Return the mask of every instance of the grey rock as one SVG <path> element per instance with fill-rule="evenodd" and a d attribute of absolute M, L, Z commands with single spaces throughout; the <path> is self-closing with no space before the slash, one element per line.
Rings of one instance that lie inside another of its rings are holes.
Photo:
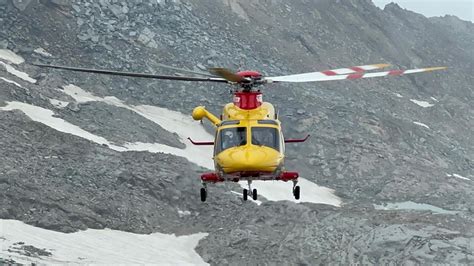
<path fill-rule="evenodd" d="M 295 112 L 297 112 L 297 114 L 301 115 L 305 114 L 306 111 L 303 109 L 299 109 Z"/>
<path fill-rule="evenodd" d="M 8 48 L 8 41 L 4 40 L 3 40 L 1 41 L 0 42 L 0 49 L 4 49 Z"/>
<path fill-rule="evenodd" d="M 117 17 L 121 17 L 123 15 L 123 11 L 121 7 L 115 4 L 112 4 L 108 6 L 108 7 L 113 14 Z"/>
<path fill-rule="evenodd" d="M 154 33 L 148 28 L 144 28 L 138 37 L 138 41 L 145 45 L 146 46 L 152 48 L 157 48 L 158 46 L 154 39 L 155 33 Z"/>
<path fill-rule="evenodd" d="M 71 2 L 73 1 L 69 0 L 50 0 L 52 3 L 58 5 L 63 6 L 67 6 L 71 5 Z"/>
<path fill-rule="evenodd" d="M 31 0 L 12 0 L 13 5 L 18 9 L 21 11 L 24 11 L 28 6 L 31 2 Z"/>
<path fill-rule="evenodd" d="M 77 5 L 72 5 L 72 9 L 73 8 L 75 12 L 80 13 L 81 12 L 81 8 Z"/>

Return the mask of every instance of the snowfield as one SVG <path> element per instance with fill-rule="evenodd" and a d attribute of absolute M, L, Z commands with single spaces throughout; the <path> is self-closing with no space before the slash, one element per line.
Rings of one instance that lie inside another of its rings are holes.
<path fill-rule="evenodd" d="M 10 83 L 16 85 L 18 87 L 22 88 L 22 86 L 16 82 L 5 78 L 4 77 L 0 77 L 0 79 L 8 83 Z"/>
<path fill-rule="evenodd" d="M 5 49 L 0 49 L 0 59 L 11 62 L 11 63 L 16 64 L 20 64 L 24 62 L 25 60 L 20 56 L 9 50 Z"/>
<path fill-rule="evenodd" d="M 2 65 L 5 67 L 6 71 L 13 75 L 17 76 L 18 78 L 22 79 L 31 83 L 36 83 L 36 80 L 30 77 L 27 73 L 20 71 L 16 69 L 12 66 L 1 61 L 0 60 L 0 65 Z"/>
<path fill-rule="evenodd" d="M 415 122 L 417 121 L 413 122 L 414 124 L 424 127 L 428 129 L 430 129 L 430 127 L 423 123 L 419 122 Z"/>
<path fill-rule="evenodd" d="M 279 201 L 286 200 L 298 203 L 301 202 L 306 202 L 324 204 L 340 207 L 342 202 L 341 199 L 334 194 L 334 190 L 326 187 L 320 186 L 304 178 L 300 177 L 298 183 L 301 190 L 301 196 L 300 200 L 294 199 L 292 192 L 293 182 L 271 181 L 252 181 L 252 188 L 257 188 L 259 196 L 261 195 L 271 201 Z M 247 188 L 248 186 L 246 181 L 240 181 L 239 183 L 243 188 Z"/>
<path fill-rule="evenodd" d="M 55 99 L 49 99 L 50 103 L 54 106 L 59 109 L 65 108 L 69 103 L 69 102 L 59 100 Z"/>
<path fill-rule="evenodd" d="M 40 48 L 37 48 L 33 51 L 36 53 L 42 55 L 46 57 L 52 57 L 52 54 L 48 52 L 43 48 L 39 47 Z"/>
<path fill-rule="evenodd" d="M 6 111 L 19 110 L 26 114 L 29 118 L 33 120 L 44 124 L 56 130 L 78 136 L 85 139 L 89 140 L 98 144 L 104 144 L 113 147 L 106 139 L 95 135 L 88 132 L 82 129 L 81 128 L 59 118 L 53 117 L 54 113 L 53 111 L 40 107 L 24 103 L 18 102 L 7 102 L 7 106 L 4 107 L 0 107 L 0 110 Z"/>
<path fill-rule="evenodd" d="M 435 105 L 433 104 L 432 104 L 426 101 L 422 101 L 413 99 L 410 99 L 410 101 L 424 108 L 431 107 Z"/>
<path fill-rule="evenodd" d="M 447 174 L 448 177 L 455 177 L 460 179 L 465 180 L 471 181 L 472 180 L 468 178 L 455 173 L 451 174 Z"/>
<path fill-rule="evenodd" d="M 194 249 L 202 238 L 206 237 L 207 233 L 199 233 L 191 235 L 179 236 L 157 233 L 147 235 L 137 234 L 107 229 L 101 230 L 92 229 L 68 234 L 39 228 L 13 220 L 0 220 L 0 240 L 1 246 L 0 257 L 4 259 L 12 259 L 16 262 L 26 264 L 36 263 L 43 264 L 119 264 L 123 265 L 132 264 L 177 265 L 207 265 Z M 27 256 L 25 250 L 32 254 Z"/>
<path fill-rule="evenodd" d="M 412 202 L 413 201 L 406 201 L 408 202 L 387 203 L 380 205 L 373 204 L 375 205 L 373 205 L 375 209 L 380 210 L 398 210 L 419 211 L 430 211 L 436 214 L 449 214 L 454 215 L 459 213 L 459 211 L 455 211 L 447 210 L 429 204 Z"/>

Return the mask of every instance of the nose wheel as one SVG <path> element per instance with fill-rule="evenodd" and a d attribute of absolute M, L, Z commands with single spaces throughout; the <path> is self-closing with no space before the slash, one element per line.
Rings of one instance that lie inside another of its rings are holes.
<path fill-rule="evenodd" d="M 300 199 L 300 187 L 296 185 L 297 183 L 296 179 L 294 182 L 293 180 L 293 194 L 295 199 L 298 200 Z"/>
<path fill-rule="evenodd" d="M 253 189 L 252 191 L 251 185 L 252 181 L 249 180 L 248 183 L 248 189 L 243 189 L 243 200 L 246 201 L 247 201 L 249 195 L 253 200 L 257 200 L 257 189 Z"/>

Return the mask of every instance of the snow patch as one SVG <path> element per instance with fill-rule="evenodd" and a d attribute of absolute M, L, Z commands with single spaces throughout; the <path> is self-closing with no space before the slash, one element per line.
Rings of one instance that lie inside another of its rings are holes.
<path fill-rule="evenodd" d="M 41 55 L 48 57 L 52 57 L 52 54 L 51 54 L 44 49 L 40 47 L 40 48 L 35 49 L 34 52 Z"/>
<path fill-rule="evenodd" d="M 214 165 L 212 159 L 212 148 L 207 147 L 202 150 L 204 151 L 200 151 L 195 147 L 193 147 L 186 143 L 186 148 L 182 149 L 158 143 L 145 143 L 137 142 L 135 143 L 126 143 L 124 146 L 126 150 L 133 151 L 145 151 L 153 153 L 164 153 L 186 158 L 189 161 L 195 163 L 200 166 L 210 169 L 214 169 Z"/>
<path fill-rule="evenodd" d="M 430 97 L 433 101 L 438 102 L 440 101 L 436 99 L 437 98 L 431 97 Z"/>
<path fill-rule="evenodd" d="M 8 79 L 1 77 L 0 78 L 0 79 L 8 83 L 14 84 L 15 85 L 21 88 L 23 88 L 20 84 L 14 81 L 12 81 Z"/>
<path fill-rule="evenodd" d="M 468 178 L 460 175 L 458 174 L 452 173 L 454 174 L 447 174 L 448 177 L 455 177 L 460 179 L 467 180 L 471 181 L 472 180 Z"/>
<path fill-rule="evenodd" d="M 6 111 L 19 110 L 26 114 L 28 117 L 34 121 L 42 123 L 52 128 L 61 132 L 72 134 L 99 144 L 111 145 L 105 138 L 97 136 L 86 131 L 81 128 L 59 118 L 53 117 L 54 112 L 50 110 L 36 106 L 24 103 L 18 102 L 7 102 L 7 106 L 3 107 L 0 107 L 0 110 Z"/>
<path fill-rule="evenodd" d="M 103 98 L 95 96 L 92 94 L 83 90 L 79 87 L 72 84 L 70 84 L 63 87 L 63 92 L 75 99 L 75 101 L 79 103 L 83 103 L 93 101 L 103 101 Z"/>
<path fill-rule="evenodd" d="M 178 210 L 178 214 L 181 219 L 182 217 L 191 215 L 191 212 L 186 210 L 184 211 L 183 211 L 179 209 Z"/>
<path fill-rule="evenodd" d="M 61 109 L 66 107 L 69 103 L 70 102 L 64 101 L 63 101 L 55 99 L 49 99 L 50 103 L 55 107 Z"/>
<path fill-rule="evenodd" d="M 402 95 L 398 93 L 393 93 L 399 98 L 403 98 L 403 96 Z"/>
<path fill-rule="evenodd" d="M 10 65 L 0 61 L 0 64 L 4 66 L 8 72 L 22 79 L 31 83 L 36 83 L 36 80 L 30 77 L 27 73 L 20 71 L 16 69 Z"/>
<path fill-rule="evenodd" d="M 434 106 L 434 105 L 428 102 L 424 101 L 414 100 L 416 99 L 411 99 L 409 100 L 416 104 L 420 106 L 425 108 Z"/>
<path fill-rule="evenodd" d="M 104 138 L 93 134 L 77 126 L 59 118 L 53 117 L 54 112 L 48 109 L 20 102 L 7 102 L 7 106 L 3 107 L 0 107 L 0 110 L 6 111 L 19 110 L 26 114 L 31 119 L 46 125 L 58 131 L 71 134 L 88 140 L 101 145 L 105 145 L 111 149 L 119 152 L 134 151 L 146 151 L 154 153 L 165 153 L 183 157 L 199 165 L 210 169 L 213 167 L 212 154 L 212 148 L 206 149 L 199 150 L 198 147 L 193 147 L 189 145 L 184 149 L 181 149 L 158 143 L 127 143 L 122 146 L 116 145 Z"/>
<path fill-rule="evenodd" d="M 7 49 L 0 49 L 0 59 L 2 59 L 10 62 L 14 64 L 20 64 L 24 62 L 25 61 L 22 57 Z"/>
<path fill-rule="evenodd" d="M 458 174 L 453 174 L 454 177 L 459 178 L 465 180 L 472 180 L 468 178 L 460 175 Z"/>
<path fill-rule="evenodd" d="M 428 125 L 427 127 L 427 125 L 420 122 L 413 122 L 414 124 L 425 127 L 425 128 L 430 129 Z"/>
<path fill-rule="evenodd" d="M 171 234 L 154 233 L 146 235 L 107 229 L 100 230 L 90 229 L 74 233 L 62 233 L 35 227 L 15 220 L 0 220 L 1 235 L 0 239 L 1 243 L 0 257 L 4 259 L 11 259 L 24 264 L 101 264 L 120 265 L 135 264 L 176 265 L 207 265 L 194 249 L 199 241 L 208 235 L 207 233 L 199 233 L 190 235 L 178 236 Z M 51 255 L 31 257 L 18 253 L 20 246 L 19 242 L 39 248 L 51 253 Z"/>
<path fill-rule="evenodd" d="M 159 125 L 166 130 L 177 134 L 182 137 L 183 143 L 187 145 L 191 145 L 187 139 L 190 135 L 191 131 L 193 137 L 200 141 L 212 140 L 215 138 L 209 134 L 200 123 L 192 119 L 190 115 L 185 115 L 180 112 L 172 111 L 168 109 L 155 106 L 145 105 L 134 106 L 125 104 L 120 100 L 113 96 L 101 97 L 96 96 L 88 92 L 77 86 L 71 84 L 64 87 L 64 92 L 73 98 L 79 103 L 95 101 L 103 102 L 114 106 L 128 109 Z"/>
<path fill-rule="evenodd" d="M 263 195 L 267 200 L 276 201 L 286 200 L 299 203 L 304 202 L 325 204 L 332 205 L 337 207 L 341 207 L 341 199 L 334 194 L 334 190 L 326 187 L 320 186 L 306 179 L 299 177 L 298 180 L 298 184 L 301 190 L 301 195 L 300 200 L 294 199 L 292 191 L 293 186 L 293 182 L 271 181 L 252 181 L 252 188 L 256 188 L 259 194 Z M 247 181 L 242 181 L 238 183 L 244 188 L 248 188 Z"/>
<path fill-rule="evenodd" d="M 128 109 L 149 120 L 159 125 L 167 131 L 176 133 L 180 137 L 180 141 L 185 145 L 185 149 L 181 149 L 158 143 L 143 143 L 139 142 L 126 144 L 125 147 L 130 150 L 139 151 L 147 151 L 155 153 L 160 152 L 171 154 L 185 158 L 203 167 L 210 169 L 214 169 L 214 164 L 212 160 L 212 147 L 199 147 L 192 144 L 186 139 L 192 135 L 195 140 L 202 141 L 209 141 L 214 139 L 204 128 L 199 122 L 193 120 L 189 115 L 159 107 L 146 105 L 134 106 L 125 104 L 120 100 L 115 97 L 99 97 L 83 90 L 79 87 L 71 84 L 64 87 L 64 92 L 68 95 L 75 99 L 78 103 L 82 103 L 94 101 L 103 102 L 118 107 Z"/>
<path fill-rule="evenodd" d="M 447 210 L 428 204 L 412 202 L 413 201 L 406 201 L 408 202 L 390 203 L 386 203 L 382 205 L 373 205 L 375 209 L 380 210 L 405 210 L 426 211 L 430 211 L 434 213 L 443 214 L 456 214 L 460 212 L 456 211 L 453 211 Z"/>

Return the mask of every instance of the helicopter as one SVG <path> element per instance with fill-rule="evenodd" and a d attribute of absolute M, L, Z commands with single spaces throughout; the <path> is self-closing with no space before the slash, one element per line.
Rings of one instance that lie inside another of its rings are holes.
<path fill-rule="evenodd" d="M 404 70 L 394 70 L 375 72 L 367 72 L 387 67 L 390 64 L 374 64 L 289 75 L 264 77 L 259 71 L 241 71 L 235 72 L 225 68 L 209 68 L 209 74 L 158 64 L 162 67 L 192 73 L 193 76 L 151 74 L 100 69 L 84 68 L 49 64 L 33 63 L 34 66 L 82 72 L 130 77 L 184 81 L 226 83 L 233 86 L 233 101 L 224 105 L 222 113 L 219 117 L 211 113 L 202 105 L 193 109 L 192 116 L 194 120 L 201 121 L 205 118 L 215 126 L 215 136 L 214 141 L 194 141 L 191 137 L 187 138 L 192 144 L 200 146 L 208 145 L 214 147 L 213 157 L 215 170 L 201 175 L 200 199 L 203 203 L 207 198 L 207 186 L 214 183 L 247 181 L 248 188 L 243 189 L 242 199 L 246 202 L 249 196 L 254 200 L 258 199 L 257 189 L 252 189 L 252 182 L 273 180 L 293 183 L 292 192 L 295 199 L 299 201 L 301 192 L 298 182 L 299 174 L 294 171 L 287 171 L 284 165 L 285 157 L 285 144 L 306 142 L 310 135 L 300 139 L 285 139 L 282 132 L 282 126 L 274 107 L 271 103 L 263 101 L 263 94 L 260 88 L 267 84 L 285 82 L 292 83 L 348 80 L 392 76 L 399 76 L 446 69 L 446 67 L 435 67 Z"/>

